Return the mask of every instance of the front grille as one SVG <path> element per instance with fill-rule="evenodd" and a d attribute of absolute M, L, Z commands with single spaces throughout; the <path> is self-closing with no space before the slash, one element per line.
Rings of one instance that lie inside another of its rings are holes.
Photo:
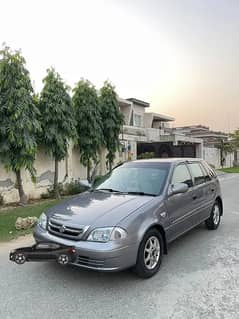
<path fill-rule="evenodd" d="M 83 266 L 87 267 L 102 268 L 104 267 L 104 260 L 94 259 L 88 257 L 82 256 L 78 256 L 77 260 L 76 261 L 77 264 Z"/>
<path fill-rule="evenodd" d="M 89 227 L 80 226 L 76 228 L 76 227 L 69 226 L 62 223 L 63 222 L 55 221 L 52 217 L 49 221 L 48 225 L 48 229 L 49 233 L 53 234 L 57 236 L 73 240 L 80 240 L 85 232 L 88 228 Z"/>

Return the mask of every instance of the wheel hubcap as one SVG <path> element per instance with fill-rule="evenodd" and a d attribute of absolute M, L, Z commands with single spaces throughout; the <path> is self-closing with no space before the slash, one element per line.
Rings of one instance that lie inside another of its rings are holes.
<path fill-rule="evenodd" d="M 15 262 L 19 264 L 23 264 L 24 263 L 26 259 L 25 255 L 21 254 L 17 254 L 15 257 Z"/>
<path fill-rule="evenodd" d="M 147 269 L 151 270 L 153 269 L 157 266 L 160 256 L 160 246 L 159 239 L 155 236 L 151 236 L 147 241 L 145 245 L 144 254 L 144 263 Z"/>
<path fill-rule="evenodd" d="M 215 205 L 214 207 L 213 218 L 214 224 L 217 225 L 219 223 L 220 219 L 220 210 L 218 206 L 219 205 Z"/>
<path fill-rule="evenodd" d="M 60 255 L 58 259 L 58 262 L 63 265 L 67 264 L 69 260 L 69 257 L 66 255 Z"/>

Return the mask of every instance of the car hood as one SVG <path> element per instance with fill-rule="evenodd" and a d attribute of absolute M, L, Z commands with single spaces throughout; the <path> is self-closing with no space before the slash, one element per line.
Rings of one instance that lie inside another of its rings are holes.
<path fill-rule="evenodd" d="M 151 196 L 145 196 L 121 194 L 102 192 L 85 192 L 75 197 L 65 201 L 49 209 L 46 213 L 48 217 L 52 217 L 56 220 L 62 221 L 65 225 L 72 226 L 80 225 L 87 226 L 96 226 L 100 227 L 105 226 L 115 226 L 123 219 L 140 207 L 144 205 L 155 198 Z"/>

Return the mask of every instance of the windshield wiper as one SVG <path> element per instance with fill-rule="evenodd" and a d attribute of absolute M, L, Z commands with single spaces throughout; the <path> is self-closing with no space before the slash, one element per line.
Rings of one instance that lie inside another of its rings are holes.
<path fill-rule="evenodd" d="M 118 190 L 117 190 L 109 188 L 100 188 L 98 189 L 93 190 L 96 191 L 106 191 L 114 193 L 118 193 L 123 194 L 121 193 L 125 194 L 126 193 Z"/>
<path fill-rule="evenodd" d="M 147 196 L 158 196 L 155 194 L 137 191 L 125 191 L 125 192 L 109 188 L 100 188 L 98 189 L 92 189 L 91 192 L 98 191 L 106 191 L 114 193 L 134 195 Z"/>
<path fill-rule="evenodd" d="M 128 192 L 127 193 L 127 194 L 134 195 L 149 196 L 158 196 L 155 194 L 142 192 L 138 191 L 140 192 L 134 191 L 130 191 Z"/>

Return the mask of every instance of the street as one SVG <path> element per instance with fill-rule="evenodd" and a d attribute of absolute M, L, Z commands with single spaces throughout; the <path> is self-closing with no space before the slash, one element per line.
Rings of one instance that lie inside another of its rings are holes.
<path fill-rule="evenodd" d="M 220 177 L 224 203 L 224 215 L 219 229 L 215 231 L 207 231 L 203 224 L 177 240 L 170 245 L 168 255 L 164 257 L 161 269 L 157 275 L 147 280 L 138 279 L 131 271 L 110 274 L 84 270 L 79 268 L 71 267 L 64 268 L 54 263 L 30 263 L 20 266 L 8 261 L 9 247 L 5 244 L 0 247 L 0 319 L 43 318 L 71 319 L 80 318 L 128 318 L 147 319 L 151 318 L 168 319 L 192 319 L 197 318 L 204 319 L 239 319 L 239 174 L 228 174 Z"/>

